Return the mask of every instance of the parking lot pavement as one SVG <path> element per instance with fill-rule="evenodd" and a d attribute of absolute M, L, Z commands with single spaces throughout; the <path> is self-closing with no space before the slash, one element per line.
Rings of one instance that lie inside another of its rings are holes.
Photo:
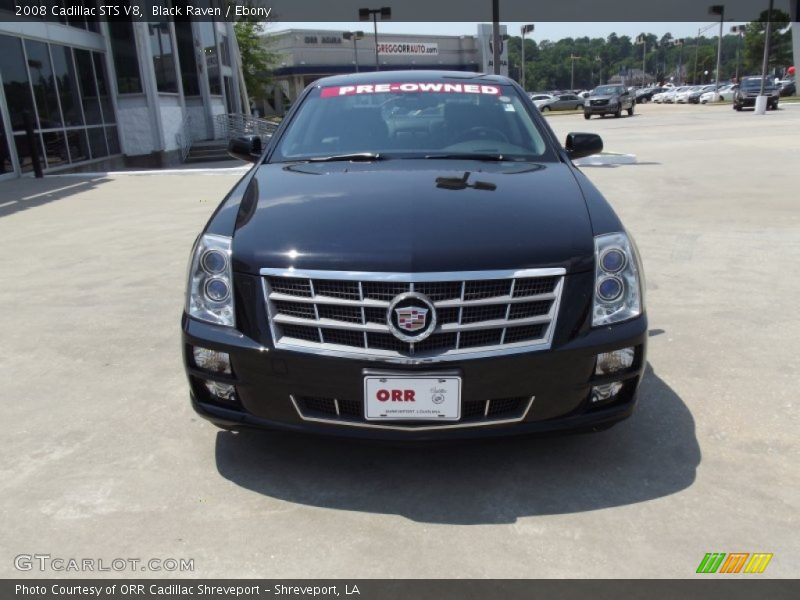
<path fill-rule="evenodd" d="M 800 106 L 760 116 L 719 107 L 666 107 L 646 105 L 633 118 L 584 120 L 580 115 L 549 119 L 561 139 L 570 130 L 600 132 L 610 150 L 637 154 L 639 165 L 585 168 L 636 236 L 645 263 L 651 332 L 648 370 L 635 417 L 606 432 L 590 435 L 415 446 L 369 444 L 271 434 L 220 432 L 191 412 L 179 351 L 179 325 L 186 263 L 192 240 L 238 174 L 62 177 L 0 183 L 0 243 L 4 253 L 0 361 L 5 426 L 0 430 L 1 577 L 38 575 L 14 570 L 16 554 L 44 553 L 64 558 L 192 558 L 197 576 L 338 577 L 691 577 L 706 552 L 774 552 L 764 577 L 796 577 L 800 560 L 797 380 L 800 352 L 798 174 Z"/>

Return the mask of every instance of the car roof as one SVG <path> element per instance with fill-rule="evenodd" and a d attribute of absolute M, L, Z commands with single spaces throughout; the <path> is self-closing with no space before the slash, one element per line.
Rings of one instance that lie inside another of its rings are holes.
<path fill-rule="evenodd" d="M 460 71 L 430 70 L 395 70 L 388 71 L 357 73 L 338 75 L 322 78 L 316 81 L 315 85 L 335 86 L 382 83 L 388 83 L 404 80 L 418 82 L 446 82 L 456 80 L 468 80 L 478 82 L 506 85 L 513 83 L 510 78 L 498 75 L 484 73 Z"/>

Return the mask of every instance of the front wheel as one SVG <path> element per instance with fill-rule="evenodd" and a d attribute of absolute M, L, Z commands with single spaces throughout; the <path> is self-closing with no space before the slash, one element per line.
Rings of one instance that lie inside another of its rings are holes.
<path fill-rule="evenodd" d="M 622 113 L 621 105 L 616 111 L 614 114 L 615 119 L 616 118 L 620 118 L 621 116 L 621 111 Z"/>
<path fill-rule="evenodd" d="M 544 106 L 541 110 L 541 112 L 546 112 L 550 110 L 551 109 L 547 106 Z"/>
<path fill-rule="evenodd" d="M 628 116 L 633 116 L 634 114 L 634 105 L 632 104 L 630 108 L 627 111 Z"/>
<path fill-rule="evenodd" d="M 584 113 L 584 118 L 585 120 L 589 120 L 591 117 L 591 115 L 587 113 Z"/>

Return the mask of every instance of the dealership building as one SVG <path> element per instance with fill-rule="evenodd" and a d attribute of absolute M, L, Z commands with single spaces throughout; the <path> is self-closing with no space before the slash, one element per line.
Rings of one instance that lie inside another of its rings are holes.
<path fill-rule="evenodd" d="M 454 36 L 378 33 L 377 57 L 375 39 L 373 32 L 363 31 L 363 37 L 339 30 L 293 29 L 271 33 L 265 36 L 264 41 L 269 50 L 278 54 L 271 97 L 258 102 L 258 110 L 264 114 L 281 111 L 298 97 L 305 87 L 317 79 L 330 75 L 376 70 L 376 58 L 380 70 L 442 69 L 446 70 L 491 72 L 493 68 L 491 39 L 492 29 L 491 24 L 478 24 L 476 34 Z M 508 74 L 508 60 L 506 44 L 502 42 L 500 62 L 502 74 Z M 501 37 L 505 37 L 506 27 L 501 25 Z"/>
<path fill-rule="evenodd" d="M 0 0 L 0 180 L 32 172 L 35 154 L 46 174 L 66 170 L 102 170 L 124 166 L 164 166 L 179 163 L 193 141 L 215 138 L 217 115 L 247 112 L 238 63 L 240 59 L 231 23 L 179 18 L 155 22 L 132 20 L 98 21 L 80 17 L 18 20 L 12 13 L 14 0 Z"/>

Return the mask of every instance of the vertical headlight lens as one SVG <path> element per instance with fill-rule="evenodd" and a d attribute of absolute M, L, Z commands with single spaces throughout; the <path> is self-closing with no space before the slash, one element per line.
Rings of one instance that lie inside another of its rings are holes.
<path fill-rule="evenodd" d="M 593 326 L 601 326 L 628 320 L 639 316 L 643 309 L 641 270 L 640 262 L 634 245 L 624 232 L 595 236 L 595 290 L 593 306 Z"/>
<path fill-rule="evenodd" d="M 186 312 L 194 318 L 216 324 L 234 327 L 235 323 L 232 288 L 231 245 L 231 237 L 207 234 L 199 238 L 193 251 L 189 269 L 186 305 Z"/>

